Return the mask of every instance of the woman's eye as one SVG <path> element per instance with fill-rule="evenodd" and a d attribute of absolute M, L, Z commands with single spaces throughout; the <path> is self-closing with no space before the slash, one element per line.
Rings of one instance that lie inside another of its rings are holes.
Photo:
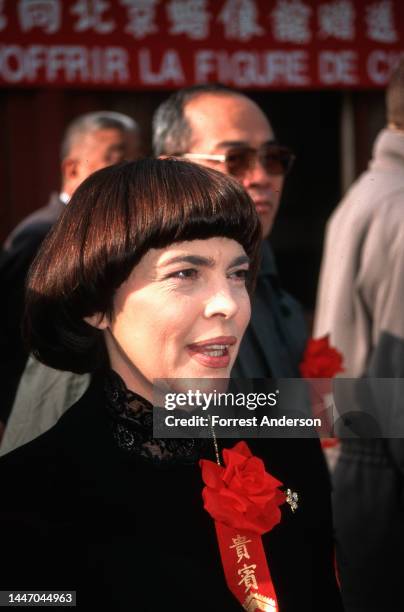
<path fill-rule="evenodd" d="M 249 274 L 249 270 L 247 269 L 240 269 L 231 273 L 230 276 L 235 279 L 241 281 L 247 281 Z"/>
<path fill-rule="evenodd" d="M 185 270 L 180 270 L 175 272 L 170 275 L 171 278 L 188 279 L 193 279 L 197 277 L 198 273 L 199 272 L 195 269 L 183 269 Z"/>

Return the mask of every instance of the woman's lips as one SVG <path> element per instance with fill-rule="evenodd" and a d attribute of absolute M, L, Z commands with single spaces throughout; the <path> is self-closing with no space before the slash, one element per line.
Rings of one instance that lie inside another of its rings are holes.
<path fill-rule="evenodd" d="M 188 345 L 188 349 L 192 357 L 202 365 L 212 368 L 227 368 L 230 362 L 230 356 L 229 347 L 237 342 L 236 338 L 232 336 L 221 336 L 204 341 Z"/>

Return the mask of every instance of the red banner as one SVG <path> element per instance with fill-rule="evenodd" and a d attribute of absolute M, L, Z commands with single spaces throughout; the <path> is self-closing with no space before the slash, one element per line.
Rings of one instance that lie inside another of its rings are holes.
<path fill-rule="evenodd" d="M 404 1 L 398 0 L 0 0 L 0 86 L 22 86 L 93 87 L 135 89 L 164 89 L 181 87 L 196 83 L 219 82 L 239 88 L 264 89 L 384 88 L 399 56 L 404 54 Z"/>

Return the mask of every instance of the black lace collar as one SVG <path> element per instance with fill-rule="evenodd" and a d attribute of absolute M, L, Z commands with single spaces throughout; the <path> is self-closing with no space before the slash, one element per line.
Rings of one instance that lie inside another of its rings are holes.
<path fill-rule="evenodd" d="M 105 385 L 105 391 L 108 411 L 111 421 L 113 436 L 119 449 L 129 456 L 142 459 L 162 467 L 174 464 L 194 464 L 205 454 L 209 441 L 204 439 L 159 439 L 153 438 L 153 407 L 151 403 L 132 391 L 128 390 L 122 378 L 115 371 L 111 370 L 106 374 Z"/>

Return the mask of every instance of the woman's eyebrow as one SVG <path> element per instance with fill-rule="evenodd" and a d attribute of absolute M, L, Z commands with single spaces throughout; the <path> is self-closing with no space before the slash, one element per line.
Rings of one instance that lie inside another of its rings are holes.
<path fill-rule="evenodd" d="M 185 263 L 197 266 L 209 267 L 210 268 L 214 267 L 215 263 L 214 259 L 210 257 L 206 257 L 195 255 L 181 255 L 170 258 L 159 265 L 159 267 L 165 267 L 177 263 Z M 233 259 L 228 266 L 229 268 L 243 264 L 249 264 L 251 259 L 246 255 L 240 255 Z"/>
<path fill-rule="evenodd" d="M 195 255 L 180 255 L 171 258 L 161 263 L 159 267 L 165 267 L 177 263 L 187 263 L 192 265 L 208 267 L 214 267 L 215 263 L 214 259 L 210 257 L 206 257 Z"/>
<path fill-rule="evenodd" d="M 250 264 L 250 258 L 246 255 L 241 255 L 237 257 L 231 262 L 229 267 L 232 267 L 244 264 Z"/>

